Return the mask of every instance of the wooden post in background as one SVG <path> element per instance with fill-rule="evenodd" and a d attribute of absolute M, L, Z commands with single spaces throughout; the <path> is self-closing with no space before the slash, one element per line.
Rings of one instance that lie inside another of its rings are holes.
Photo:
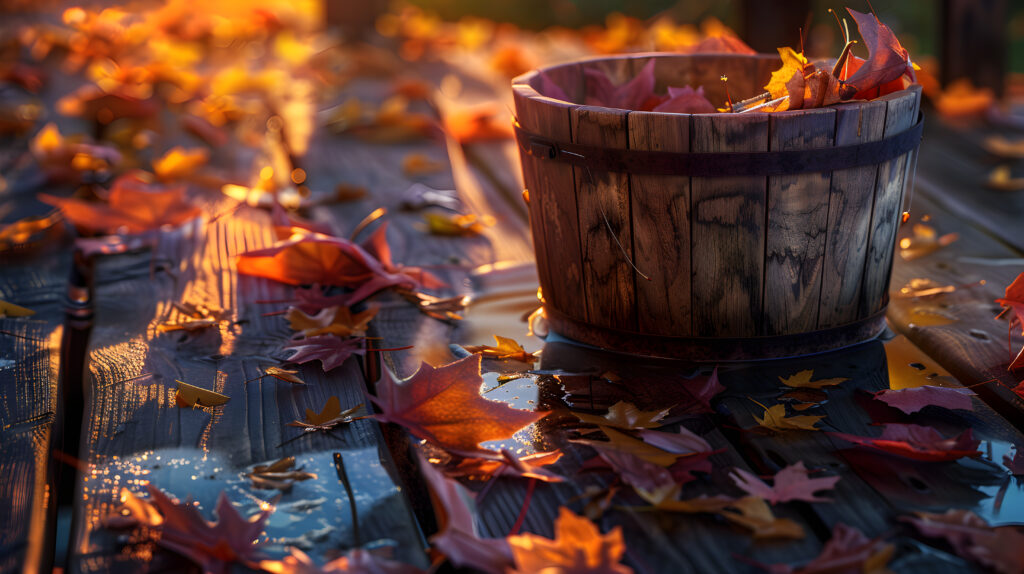
<path fill-rule="evenodd" d="M 812 11 L 811 0 L 788 0 L 784 2 L 776 2 L 761 0 L 743 0 L 740 4 L 740 37 L 757 52 L 774 54 L 779 46 L 789 46 L 798 47 L 800 43 L 800 30 L 807 27 L 808 16 Z"/>
<path fill-rule="evenodd" d="M 940 43 L 941 81 L 944 86 L 960 78 L 968 78 L 975 86 L 992 89 L 998 98 L 1002 95 L 1008 62 L 1008 13 L 1006 0 L 942 0 L 942 30 Z"/>

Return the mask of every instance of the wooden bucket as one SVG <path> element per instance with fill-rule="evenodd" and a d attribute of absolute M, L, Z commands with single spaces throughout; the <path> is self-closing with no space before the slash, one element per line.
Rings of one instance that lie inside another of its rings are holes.
<path fill-rule="evenodd" d="M 536 70 L 513 79 L 519 146 L 545 314 L 553 331 L 583 343 L 624 352 L 702 360 L 738 360 L 799 355 L 833 349 L 870 339 L 882 330 L 897 231 L 920 133 L 918 86 L 869 101 L 778 113 L 708 114 L 665 114 L 582 105 L 587 68 L 597 68 L 620 82 L 639 72 L 653 57 L 658 93 L 670 86 L 703 86 L 711 102 L 725 101 L 721 75 L 728 76 L 729 90 L 736 100 L 759 93 L 779 64 L 777 56 L 640 54 L 581 61 L 543 69 L 545 76 L 563 89 L 571 102 L 538 94 L 542 76 Z M 644 157 L 669 155 L 690 166 L 678 173 L 661 168 L 637 170 Z M 707 154 L 741 158 L 734 168 L 707 174 L 700 164 L 714 158 Z"/>

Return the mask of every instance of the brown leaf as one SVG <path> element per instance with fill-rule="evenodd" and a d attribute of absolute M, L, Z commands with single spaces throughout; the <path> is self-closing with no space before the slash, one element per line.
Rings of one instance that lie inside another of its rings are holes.
<path fill-rule="evenodd" d="M 603 417 L 584 413 L 572 412 L 581 422 L 606 427 L 611 427 L 628 430 L 656 428 L 662 425 L 658 422 L 670 413 L 671 407 L 665 409 L 653 411 L 640 411 L 634 404 L 620 401 L 608 409 L 610 410 Z"/>
<path fill-rule="evenodd" d="M 804 370 L 788 377 L 779 377 L 780 381 L 787 386 L 797 388 L 808 388 L 819 389 L 823 387 L 837 385 L 848 380 L 847 378 L 836 378 L 813 380 L 814 370 Z"/>

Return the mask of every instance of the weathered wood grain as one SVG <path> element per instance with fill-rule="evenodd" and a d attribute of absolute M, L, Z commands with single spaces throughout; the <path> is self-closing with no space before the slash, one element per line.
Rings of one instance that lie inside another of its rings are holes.
<path fill-rule="evenodd" d="M 762 335 L 774 335 L 813 331 L 817 325 L 823 273 L 823 259 L 828 219 L 830 173 L 772 176 L 768 178 L 767 225 L 765 260 L 764 307 Z M 835 133 L 835 110 L 827 109 L 805 110 L 799 114 L 771 115 L 769 148 L 774 151 L 783 151 L 832 147 Z"/>
<path fill-rule="evenodd" d="M 737 177 L 691 178 L 692 207 L 692 233 L 691 238 L 693 334 L 697 336 L 755 336 L 758 332 L 763 310 L 763 283 L 765 245 L 766 177 Z M 692 117 L 691 151 L 698 152 L 768 151 L 769 119 L 766 114 L 750 114 L 743 117 L 719 117 L 715 115 L 696 115 Z"/>
<path fill-rule="evenodd" d="M 579 217 L 576 190 L 576 174 L 571 166 L 527 156 L 520 149 L 520 155 L 524 181 L 530 198 L 530 218 L 534 244 L 539 247 L 537 261 L 544 299 L 557 309 L 576 317 L 585 317 L 588 311 L 585 298 L 579 296 L 584 283 Z M 537 96 L 534 89 L 518 84 L 514 89 L 518 122 L 528 131 L 548 135 L 561 141 L 572 141 L 572 121 L 570 115 L 574 106 Z"/>
<path fill-rule="evenodd" d="M 882 163 L 878 170 L 866 267 L 862 284 L 861 315 L 868 315 L 883 309 L 888 301 L 888 290 L 897 230 L 901 215 L 908 154 Z M 883 136 L 890 136 L 906 130 L 916 122 L 919 108 L 920 96 L 920 86 L 914 86 L 908 90 L 891 94 L 878 99 L 887 103 L 885 124 Z"/>
<path fill-rule="evenodd" d="M 690 195 L 690 178 L 683 176 L 658 176 L 631 174 L 629 178 L 634 248 L 634 262 L 650 279 L 638 277 L 636 281 L 636 310 L 639 330 L 653 334 L 683 336 L 691 334 Z M 680 152 L 689 152 L 690 116 L 685 114 L 664 114 L 632 111 L 629 115 L 629 147 L 633 149 Z"/>
<path fill-rule="evenodd" d="M 827 328 L 851 322 L 859 318 L 861 286 L 867 256 L 871 217 L 878 166 L 872 165 L 832 171 L 821 293 L 819 305 L 818 328 Z M 871 102 L 836 106 L 836 146 L 851 145 L 882 139 L 886 109 L 886 102 Z"/>
<path fill-rule="evenodd" d="M 583 270 L 583 295 L 587 309 L 586 319 L 593 324 L 634 330 L 637 320 L 635 290 L 636 275 L 631 264 L 633 254 L 629 180 L 627 174 L 602 171 L 597 168 L 575 167 L 576 191 Z M 628 148 L 627 111 L 585 106 L 571 110 L 573 143 L 624 149 Z"/>

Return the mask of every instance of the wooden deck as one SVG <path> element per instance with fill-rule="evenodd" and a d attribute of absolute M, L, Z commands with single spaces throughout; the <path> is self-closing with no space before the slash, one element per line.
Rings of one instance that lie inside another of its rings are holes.
<path fill-rule="evenodd" d="M 506 445 L 521 454 L 559 447 L 565 456 L 549 469 L 569 479 L 557 484 L 498 478 L 477 502 L 482 536 L 508 536 L 529 498 L 521 530 L 551 536 L 560 505 L 582 513 L 587 497 L 612 485 L 614 474 L 581 471 L 594 449 L 569 440 L 578 437 L 566 408 L 600 414 L 621 399 L 647 410 L 675 406 L 662 430 L 690 429 L 713 445 L 712 471 L 685 485 L 685 497 L 740 493 L 728 476 L 734 467 L 766 477 L 799 460 L 822 475 L 841 477 L 826 503 L 790 502 L 772 508 L 807 533 L 799 540 L 755 540 L 748 532 L 713 516 L 649 511 L 637 497 L 624 494 L 596 521 L 602 532 L 621 525 L 628 545 L 624 562 L 638 572 L 755 572 L 752 562 L 798 564 L 817 556 L 837 523 L 896 544 L 891 571 L 929 573 L 982 571 L 948 551 L 928 545 L 898 517 L 921 511 L 972 510 L 994 525 L 1024 524 L 1024 486 L 1002 467 L 1003 455 L 1024 448 L 1024 400 L 1010 390 L 1018 381 L 1008 372 L 1007 323 L 995 319 L 1002 290 L 1024 267 L 1024 195 L 988 190 L 982 184 L 994 161 L 980 146 L 991 127 L 950 128 L 925 110 L 926 132 L 918 160 L 909 223 L 898 230 L 903 238 L 922 217 L 942 233 L 959 233 L 958 241 L 914 260 L 895 255 L 888 315 L 891 330 L 878 340 L 826 354 L 783 360 L 716 365 L 724 391 L 713 400 L 711 412 L 692 413 L 686 381 L 709 374 L 715 366 L 626 356 L 573 345 L 560 337 L 526 338 L 525 315 L 536 307 L 537 278 L 518 155 L 510 139 L 461 144 L 450 138 L 380 145 L 329 131 L 318 121 L 302 163 L 311 188 L 323 190 L 343 183 L 368 189 L 364 199 L 316 206 L 305 215 L 345 237 L 375 208 L 387 207 L 388 237 L 395 261 L 434 269 L 451 287 L 438 295 L 472 297 L 462 322 L 431 319 L 395 293 L 383 292 L 371 300 L 380 310 L 370 327 L 383 347 L 414 349 L 382 352 L 383 366 L 406 378 L 423 362 L 448 363 L 463 355 L 460 344 L 489 344 L 491 333 L 523 340 L 530 351 L 544 348 L 537 368 L 485 395 L 522 407 L 554 411 L 531 436 Z M 299 367 L 304 387 L 259 374 L 285 360 L 286 322 L 276 314 L 292 288 L 235 272 L 238 254 L 271 245 L 276 240 L 269 212 L 205 193 L 204 216 L 176 229 L 159 231 L 153 247 L 91 259 L 93 317 L 87 330 L 64 316 L 72 247 L 66 242 L 0 260 L 0 298 L 38 311 L 34 317 L 0 319 L 0 472 L 0 573 L 48 571 L 55 551 L 66 572 L 182 571 L 192 566 L 170 552 L 125 537 L 102 526 L 124 487 L 138 491 L 146 481 L 209 512 L 223 490 L 243 515 L 252 514 L 276 493 L 254 489 L 244 475 L 252 466 L 291 456 L 317 479 L 301 482 L 280 497 L 265 532 L 275 557 L 291 544 L 318 558 L 362 546 L 392 546 L 395 559 L 424 569 L 431 564 L 427 540 L 438 522 L 412 450 L 421 446 L 401 428 L 364 418 L 329 433 L 307 433 L 285 425 L 337 395 L 344 409 L 364 402 L 377 359 L 372 353 L 325 374 L 317 362 Z M 981 442 L 982 457 L 928 464 L 869 453 L 825 432 L 751 433 L 764 404 L 778 403 L 779 379 L 809 368 L 816 378 L 846 378 L 812 414 L 825 416 L 822 430 L 872 436 L 878 422 L 911 422 L 935 427 L 948 437 L 970 427 Z M 324 111 L 353 97 L 380 102 L 398 76 L 414 75 L 436 88 L 459 82 L 458 94 L 440 89 L 416 110 L 442 118 L 456 109 L 483 101 L 511 102 L 508 81 L 470 54 L 417 64 L 326 90 L 317 107 Z M 465 212 L 493 215 L 497 222 L 476 237 L 440 237 L 421 230 L 421 213 L 401 210 L 406 190 L 416 182 L 441 190 L 455 189 Z M 871 400 L 870 392 L 926 385 L 972 386 L 974 411 L 929 408 L 909 416 Z M 42 190 L 36 171 L 22 162 L 29 136 L 6 138 L 0 172 L 9 185 L 0 195 L 5 221 L 33 213 L 27 198 Z M 208 330 L 160 332 L 159 324 L 179 316 L 173 302 L 225 310 L 223 321 Z M 229 403 L 213 410 L 175 406 L 175 379 L 229 395 Z M 249 178 L 253 156 L 229 145 L 212 151 L 210 171 L 228 178 Z M 955 292 L 924 298 L 901 297 L 900 289 L 917 277 L 956 287 Z M 447 166 L 433 174 L 409 176 L 399 166 L 413 152 Z M 547 260 L 542 271 L 578 284 L 597 279 Z M 70 88 L 66 79 L 50 82 L 40 99 L 51 103 Z M 510 365 L 484 360 L 488 389 Z M 84 356 L 83 401 L 75 401 L 76 356 Z M 51 493 L 72 490 L 73 508 L 58 509 Z M 185 134 L 169 130 L 166 141 L 190 141 Z M 60 120 L 64 130 L 87 129 L 71 120 Z M 1009 341 L 1017 350 L 1024 342 L 1016 332 Z"/>

